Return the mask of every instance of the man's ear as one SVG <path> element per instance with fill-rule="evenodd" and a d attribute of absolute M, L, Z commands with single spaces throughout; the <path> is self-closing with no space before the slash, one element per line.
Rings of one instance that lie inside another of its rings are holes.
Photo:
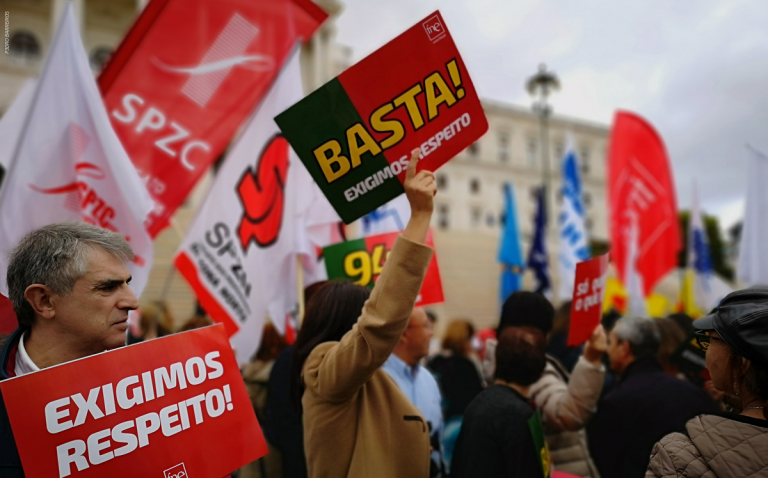
<path fill-rule="evenodd" d="M 25 289 L 24 296 L 36 314 L 44 319 L 53 319 L 55 316 L 55 310 L 54 301 L 52 300 L 53 292 L 49 287 L 41 284 L 32 284 Z"/>
<path fill-rule="evenodd" d="M 630 342 L 627 340 L 621 340 L 620 344 L 619 342 L 619 347 L 621 348 L 623 356 L 629 358 L 634 358 L 631 347 Z"/>

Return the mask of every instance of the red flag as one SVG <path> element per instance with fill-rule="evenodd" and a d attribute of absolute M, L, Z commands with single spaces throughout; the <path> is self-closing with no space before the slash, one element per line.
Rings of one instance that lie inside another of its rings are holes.
<path fill-rule="evenodd" d="M 668 271 L 676 266 L 680 242 L 674 184 L 665 147 L 658 133 L 642 118 L 629 112 L 619 111 L 615 117 L 610 143 L 609 164 L 609 201 L 611 213 L 611 255 L 623 282 L 627 283 L 627 274 L 634 269 L 642 278 L 642 290 L 645 296 L 649 295 L 653 287 Z M 637 248 L 634 254 L 636 261 L 634 268 L 627 262 L 633 225 L 637 226 Z"/>
<path fill-rule="evenodd" d="M 145 9 L 124 40 L 99 78 L 99 85 L 114 128 L 155 201 L 155 207 L 148 220 L 147 228 L 154 238 L 168 223 L 169 219 L 210 164 L 222 154 L 238 127 L 265 93 L 299 38 L 308 39 L 328 15 L 309 0 L 153 0 Z"/>

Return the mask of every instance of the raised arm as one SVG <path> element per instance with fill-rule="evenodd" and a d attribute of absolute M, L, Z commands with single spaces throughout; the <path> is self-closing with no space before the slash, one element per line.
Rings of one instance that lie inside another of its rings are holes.
<path fill-rule="evenodd" d="M 310 355 L 304 367 L 304 382 L 306 387 L 329 402 L 342 402 L 352 397 L 388 358 L 406 327 L 432 254 L 432 249 L 424 245 L 433 209 L 433 197 L 437 191 L 433 173 L 426 171 L 416 172 L 419 150 L 413 151 L 406 175 L 404 186 L 411 208 L 411 217 L 403 233 L 397 240 L 388 258 L 358 321 L 340 342 L 331 342 L 317 346 Z"/>

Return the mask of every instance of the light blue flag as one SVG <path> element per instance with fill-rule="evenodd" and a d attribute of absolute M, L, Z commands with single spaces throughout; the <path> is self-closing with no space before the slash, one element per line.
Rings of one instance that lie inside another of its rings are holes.
<path fill-rule="evenodd" d="M 576 268 L 576 264 L 590 258 L 590 253 L 586 231 L 585 222 L 586 215 L 582 198 L 582 187 L 577 156 L 573 147 L 569 144 L 562 162 L 562 197 L 561 210 L 558 216 L 558 237 L 559 245 L 558 258 L 559 282 L 558 295 L 561 300 L 570 300 L 573 294 Z"/>
<path fill-rule="evenodd" d="M 521 243 L 513 185 L 505 182 L 504 187 L 505 202 L 504 223 L 499 245 L 498 260 L 501 264 L 503 269 L 500 278 L 500 297 L 502 304 L 514 292 L 522 288 L 522 277 L 525 265 L 523 257 Z"/>

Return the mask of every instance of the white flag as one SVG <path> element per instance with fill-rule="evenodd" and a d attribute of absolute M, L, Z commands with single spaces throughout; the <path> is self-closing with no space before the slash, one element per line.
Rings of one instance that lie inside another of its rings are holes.
<path fill-rule="evenodd" d="M 559 249 L 558 254 L 559 276 L 559 288 L 558 292 L 560 300 L 570 300 L 573 296 L 576 267 L 576 263 L 590 259 L 590 255 L 585 226 L 585 211 L 582 198 L 582 187 L 577 156 L 571 139 L 569 138 L 567 150 L 562 160 L 562 197 L 561 210 L 558 216 L 558 231 Z"/>
<path fill-rule="evenodd" d="M 34 97 L 37 83 L 37 79 L 28 79 L 0 121 L 0 166 L 4 175 L 8 170 L 17 146 L 24 125 Z"/>
<path fill-rule="evenodd" d="M 72 4 L 68 3 L 58 28 L 17 144 L 0 199 L 0 292 L 7 294 L 6 272 L 8 251 L 15 246 L 24 235 L 44 225 L 66 221 L 81 220 L 124 234 L 136 256 L 135 262 L 128 265 L 133 277 L 131 288 L 138 297 L 146 283 L 153 258 L 151 241 L 142 224 L 153 205 L 147 191 L 113 130 L 91 71 L 75 19 Z"/>
<path fill-rule="evenodd" d="M 246 363 L 259 345 L 265 318 L 268 314 L 278 331 L 284 332 L 286 319 L 296 312 L 297 304 L 297 256 L 305 254 L 307 284 L 325 272 L 315 262 L 315 246 L 322 246 L 331 239 L 332 226 L 339 219 L 279 130 L 273 118 L 302 98 L 298 52 L 294 52 L 233 146 L 175 258 L 176 266 L 196 292 L 203 308 L 215 321 L 225 324 L 239 364 Z"/>
<path fill-rule="evenodd" d="M 696 183 L 694 181 L 693 186 L 689 225 L 688 252 L 688 268 L 693 271 L 694 289 L 694 297 L 696 305 L 700 307 L 705 314 L 717 305 L 713 288 L 713 266 L 710 249 L 700 210 Z"/>
<path fill-rule="evenodd" d="M 738 278 L 742 280 L 746 286 L 763 285 L 768 285 L 768 232 L 768 189 L 765 184 L 768 179 L 768 156 L 750 147 L 747 171 L 747 193 L 738 264 Z"/>
<path fill-rule="evenodd" d="M 643 289 L 643 277 L 641 276 L 637 266 L 638 250 L 638 238 L 639 234 L 638 229 L 637 220 L 635 219 L 630 226 L 628 233 L 629 237 L 628 242 L 626 267 L 623 282 L 628 294 L 628 314 L 632 316 L 643 317 L 647 317 L 647 309 Z"/>
<path fill-rule="evenodd" d="M 392 200 L 368 214 L 362 217 L 360 221 L 361 227 L 361 236 L 364 237 L 394 232 L 403 231 L 409 220 L 411 215 L 410 205 L 405 194 L 404 193 Z"/>

